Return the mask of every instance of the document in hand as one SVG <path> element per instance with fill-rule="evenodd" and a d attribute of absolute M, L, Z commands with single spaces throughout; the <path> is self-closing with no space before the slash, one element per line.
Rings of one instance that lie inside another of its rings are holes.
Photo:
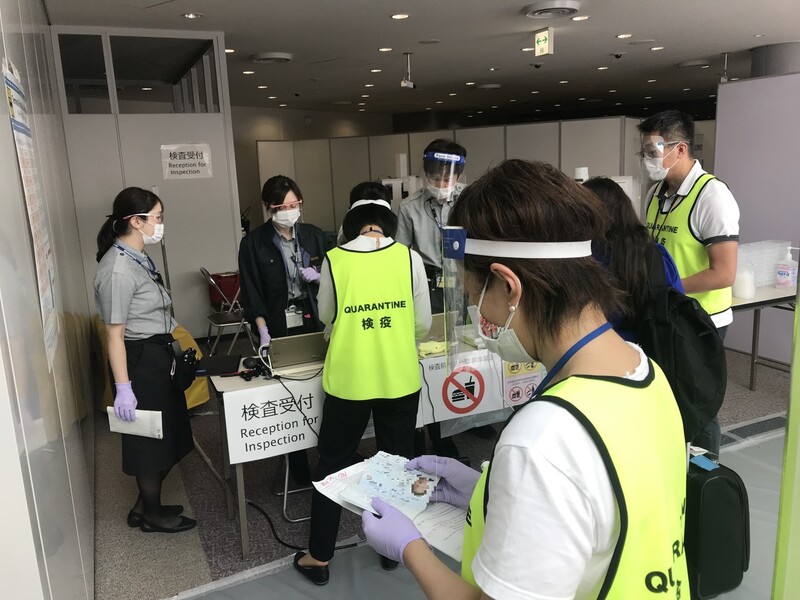
<path fill-rule="evenodd" d="M 163 438 L 162 415 L 161 411 L 136 410 L 136 419 L 133 421 L 126 421 L 116 416 L 113 407 L 107 407 L 110 429 L 113 432 L 121 433 L 159 439 Z"/>
<path fill-rule="evenodd" d="M 466 513 L 464 509 L 444 503 L 428 503 L 439 477 L 416 470 L 405 471 L 406 458 L 380 452 L 375 457 L 341 470 L 313 484 L 318 491 L 333 501 L 358 515 L 364 510 L 375 512 L 371 505 L 372 498 L 378 496 L 408 516 L 429 544 L 457 561 L 461 560 Z"/>

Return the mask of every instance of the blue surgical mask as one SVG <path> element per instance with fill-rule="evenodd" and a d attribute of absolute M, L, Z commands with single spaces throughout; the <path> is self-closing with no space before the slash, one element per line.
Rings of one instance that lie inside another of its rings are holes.
<path fill-rule="evenodd" d="M 500 356 L 502 360 L 509 362 L 533 362 L 534 360 L 527 352 L 521 343 L 514 330 L 509 327 L 515 313 L 514 309 L 510 313 L 503 327 L 495 326 L 481 316 L 480 309 L 488 283 L 488 278 L 480 295 L 478 306 L 470 305 L 467 309 L 477 334 L 483 341 L 488 350 Z M 485 328 L 491 330 L 490 334 L 484 333 Z"/>

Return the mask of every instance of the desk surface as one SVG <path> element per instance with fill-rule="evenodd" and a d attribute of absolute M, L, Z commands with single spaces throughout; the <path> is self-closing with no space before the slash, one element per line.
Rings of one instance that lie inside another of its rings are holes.
<path fill-rule="evenodd" d="M 732 311 L 752 309 L 795 301 L 797 290 L 785 289 L 780 289 L 769 286 L 756 288 L 756 295 L 750 299 L 742 299 L 733 297 L 732 306 Z"/>

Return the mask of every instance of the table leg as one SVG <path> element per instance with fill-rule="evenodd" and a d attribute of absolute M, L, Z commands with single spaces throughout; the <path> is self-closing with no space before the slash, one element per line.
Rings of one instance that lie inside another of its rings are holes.
<path fill-rule="evenodd" d="M 249 538 L 245 494 L 245 489 L 243 473 L 243 464 L 239 463 L 235 465 L 237 484 L 237 491 L 239 515 L 239 521 L 242 552 L 242 559 L 248 558 L 249 552 Z"/>
<path fill-rule="evenodd" d="M 750 389 L 755 392 L 756 386 L 757 364 L 757 360 L 759 349 L 761 307 L 754 310 L 753 323 L 753 334 L 751 348 L 750 371 Z"/>
<path fill-rule="evenodd" d="M 311 519 L 310 515 L 305 517 L 295 518 L 289 517 L 287 507 L 289 494 L 305 491 L 312 490 L 313 486 L 306 487 L 293 490 L 289 490 L 289 465 L 288 454 L 284 455 L 285 464 L 285 468 L 283 492 L 283 516 L 286 521 L 292 523 L 304 522 Z"/>
<path fill-rule="evenodd" d="M 234 517 L 234 506 L 233 497 L 230 486 L 232 482 L 226 426 L 224 411 L 223 395 L 218 393 L 217 395 L 219 410 L 218 409 L 220 424 L 220 436 L 222 444 L 222 454 L 223 472 L 227 518 L 231 521 Z"/>

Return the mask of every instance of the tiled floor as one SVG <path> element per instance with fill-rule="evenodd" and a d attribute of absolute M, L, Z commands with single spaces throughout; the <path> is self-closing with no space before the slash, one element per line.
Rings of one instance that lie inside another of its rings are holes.
<path fill-rule="evenodd" d="M 324 587 L 315 587 L 295 573 L 288 558 L 268 566 L 264 574 L 254 572 L 221 580 L 204 588 L 179 595 L 179 600 L 260 600 L 279 598 L 285 600 L 375 598 L 386 600 L 424 598 L 409 572 L 401 568 L 389 574 L 381 570 L 372 549 L 362 547 L 338 553 L 331 569 L 331 583 Z M 725 449 L 724 462 L 744 479 L 749 494 L 751 526 L 751 552 L 750 567 L 740 587 L 733 591 L 717 596 L 723 600 L 768 600 L 771 592 L 784 436 L 781 429 L 759 434 Z"/>

